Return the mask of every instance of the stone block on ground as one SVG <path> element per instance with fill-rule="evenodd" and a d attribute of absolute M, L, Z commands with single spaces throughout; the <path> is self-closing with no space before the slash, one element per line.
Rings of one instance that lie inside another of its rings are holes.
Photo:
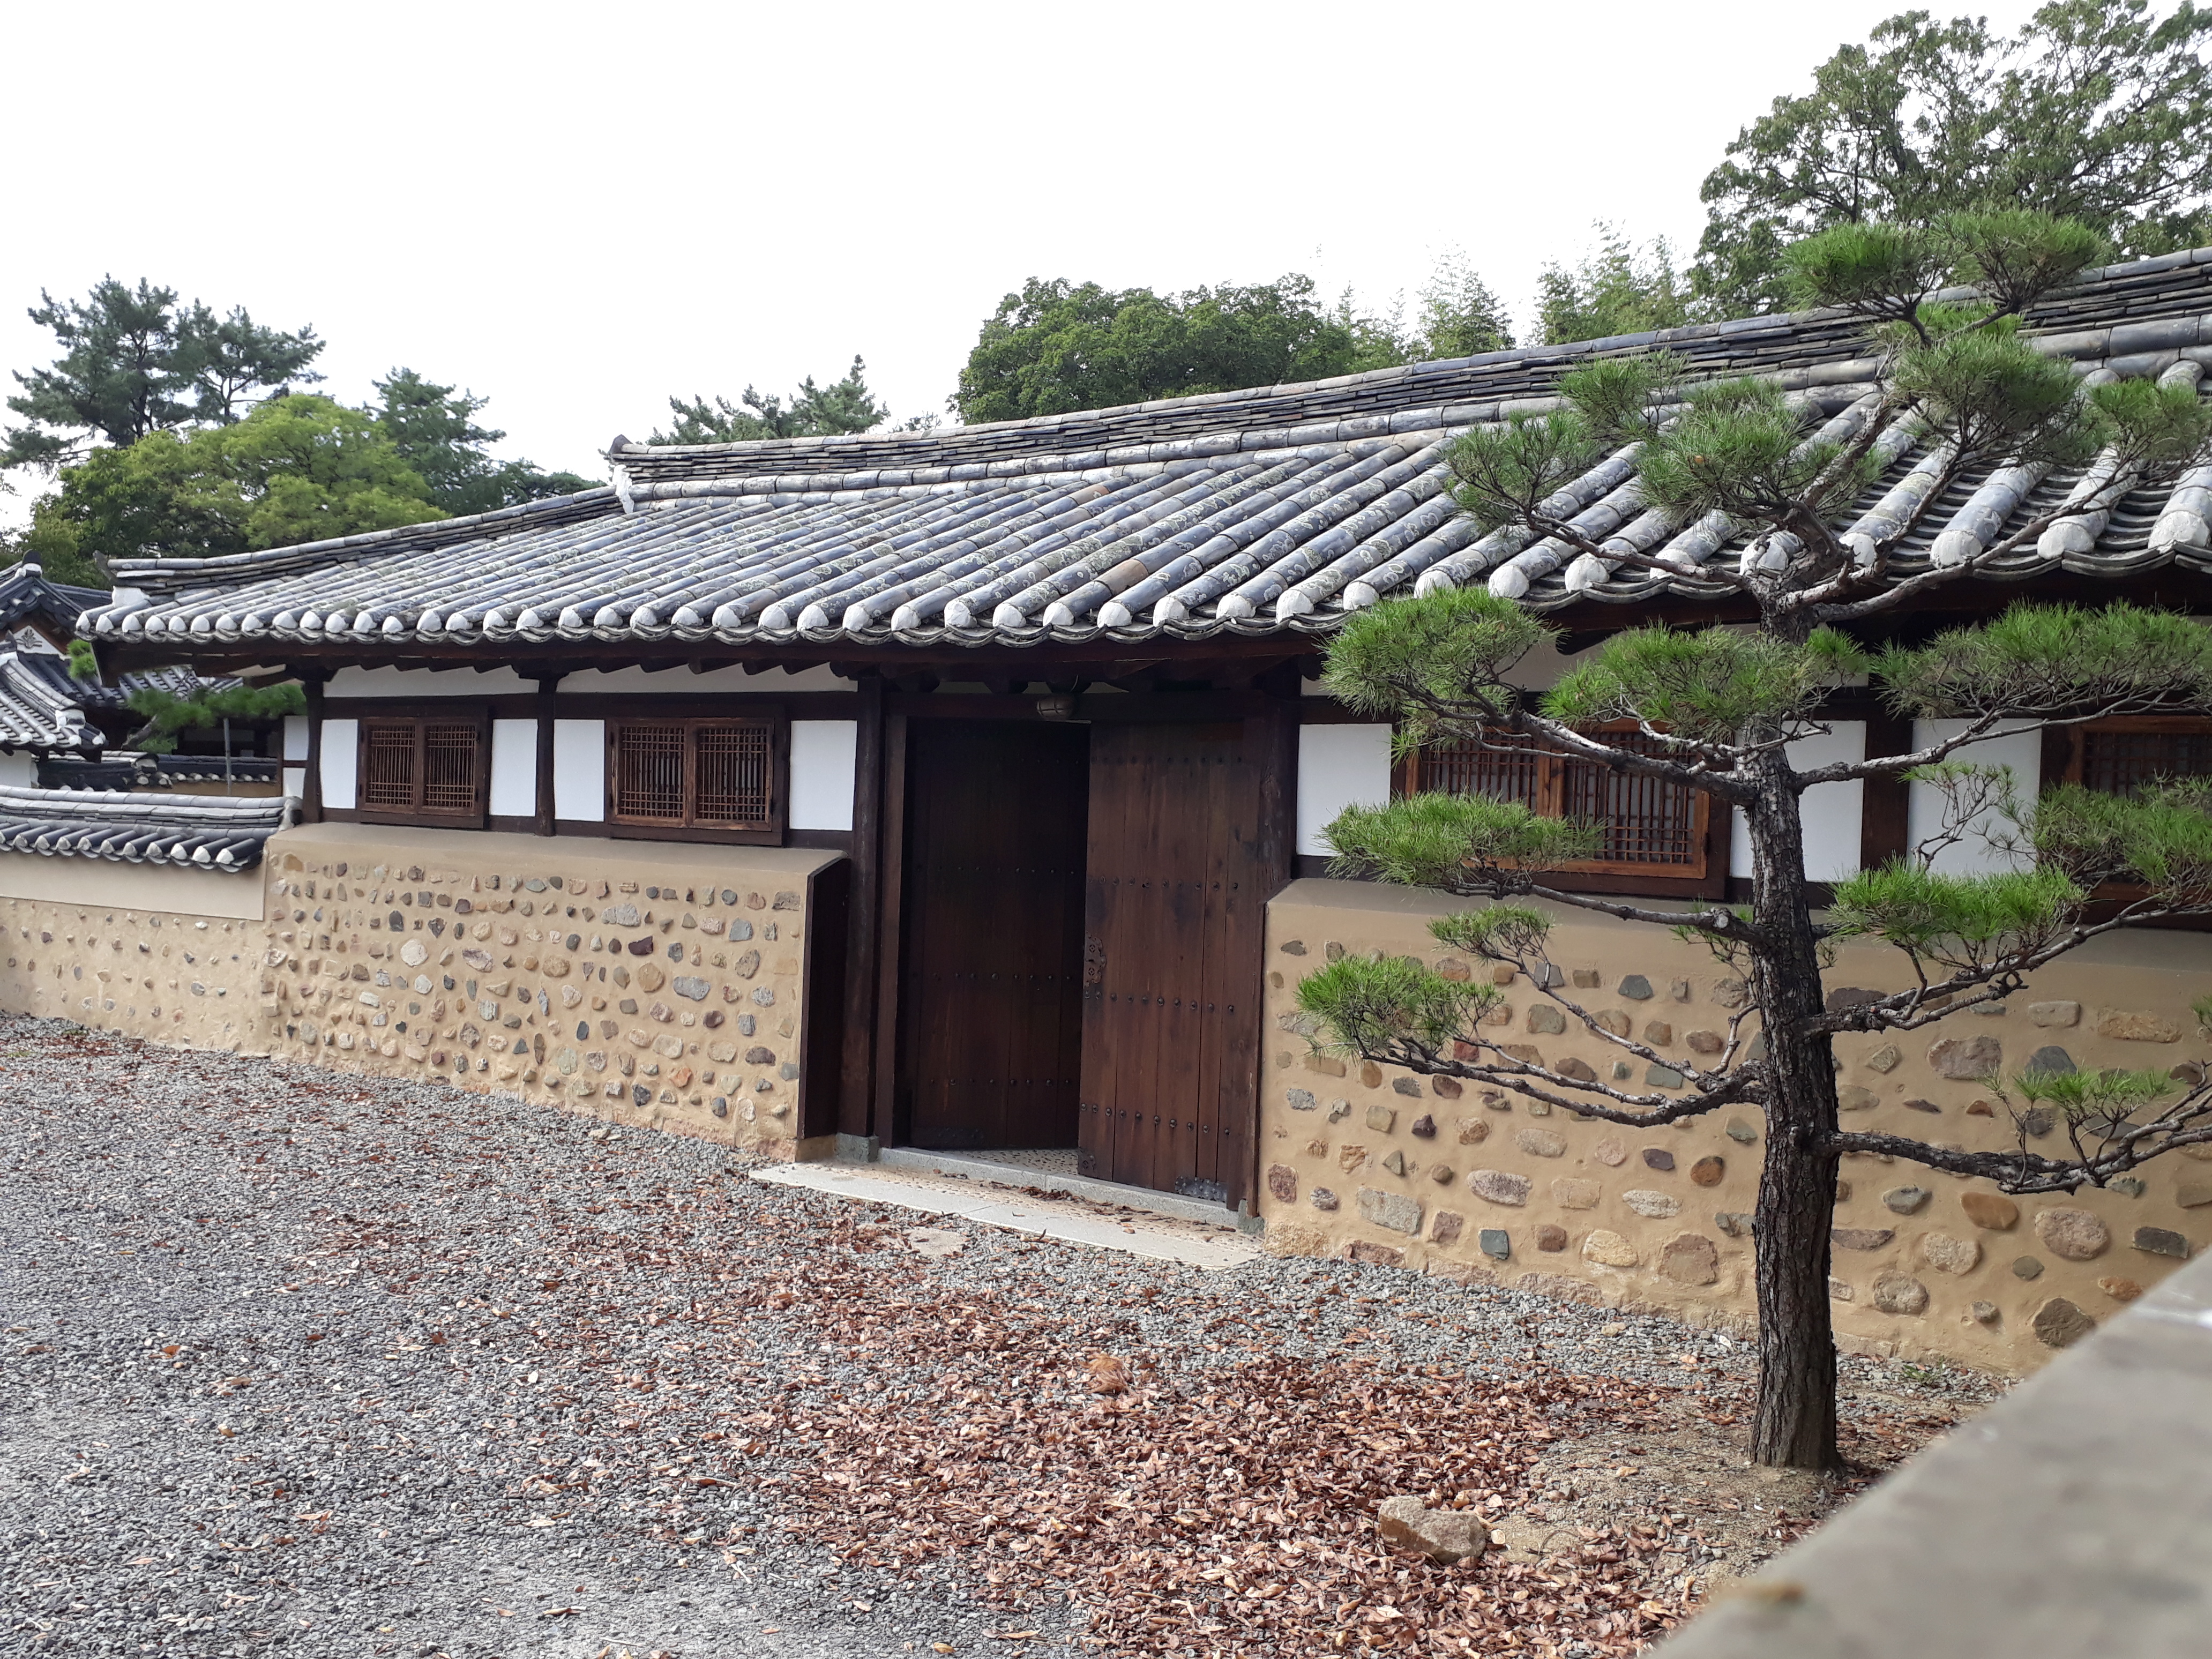
<path fill-rule="evenodd" d="M 1474 1510 L 1429 1510 L 1418 1497 L 1401 1496 L 1384 1500 L 1377 1510 L 1377 1529 L 1384 1541 L 1425 1554 L 1431 1559 L 1447 1565 L 1480 1557 L 1490 1545 L 1489 1524 Z"/>

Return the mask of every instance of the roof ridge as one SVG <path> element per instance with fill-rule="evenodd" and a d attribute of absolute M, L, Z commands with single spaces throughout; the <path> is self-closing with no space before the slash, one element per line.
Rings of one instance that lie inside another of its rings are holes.
<path fill-rule="evenodd" d="M 1501 366 L 1632 350 L 1653 345 L 1674 346 L 1762 331 L 1794 331 L 1811 325 L 1859 320 L 1843 307 L 1818 307 L 1799 312 L 1771 313 L 1581 341 L 1518 347 L 1456 358 L 1431 359 L 1317 380 L 1218 392 L 915 432 L 872 432 L 740 441 L 708 445 L 649 445 L 617 436 L 603 453 L 607 460 L 628 466 L 641 461 L 695 458 L 729 460 L 829 451 L 866 445 L 911 447 L 918 455 L 948 441 L 1030 434 L 1062 428 L 1072 422 L 1201 410 L 1328 391 L 1347 392 L 1423 376 L 1432 377 Z M 2099 267 L 2045 298 L 2057 304 L 2115 280 L 2212 264 L 2212 246 Z M 1978 292 L 1969 285 L 1939 290 L 1938 300 L 1957 300 Z"/>

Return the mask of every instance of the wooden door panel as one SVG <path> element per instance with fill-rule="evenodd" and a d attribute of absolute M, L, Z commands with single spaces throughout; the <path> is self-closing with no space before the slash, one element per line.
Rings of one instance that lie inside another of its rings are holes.
<path fill-rule="evenodd" d="M 1257 1102 L 1257 1013 L 1258 944 L 1253 930 L 1266 899 L 1288 872 L 1273 849 L 1288 843 L 1263 820 L 1284 791 L 1264 777 L 1275 752 L 1251 734 L 1261 721 L 1218 725 L 1097 726 L 1093 732 L 1084 1003 L 1082 1140 L 1085 1171 L 1136 1184 L 1239 1199 L 1249 1190 L 1249 1126 Z"/>
<path fill-rule="evenodd" d="M 1075 1143 L 1080 1045 L 1082 865 L 1089 776 L 1084 728 L 932 720 L 910 726 L 897 1082 L 908 1140 L 926 1147 L 1053 1147 Z"/>

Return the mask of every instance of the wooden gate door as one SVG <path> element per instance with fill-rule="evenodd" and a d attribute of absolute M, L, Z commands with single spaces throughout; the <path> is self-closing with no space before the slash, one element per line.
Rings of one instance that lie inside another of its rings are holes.
<path fill-rule="evenodd" d="M 1081 939 L 1087 757 L 1086 727 L 933 719 L 910 722 L 897 1085 L 908 1143 L 929 1149 L 1067 1147 L 1075 1145 L 1081 1041 Z"/>
<path fill-rule="evenodd" d="M 1100 724 L 1092 726 L 1085 960 L 1081 1168 L 1103 1178 L 1237 1202 L 1249 1195 L 1258 1097 L 1264 905 L 1289 874 L 1288 827 L 1281 806 L 1290 783 L 1278 720 L 1257 719 L 1224 724 Z"/>

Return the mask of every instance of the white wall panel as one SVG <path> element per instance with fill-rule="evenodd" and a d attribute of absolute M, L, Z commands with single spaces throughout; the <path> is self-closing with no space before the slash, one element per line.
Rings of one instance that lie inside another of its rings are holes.
<path fill-rule="evenodd" d="M 605 817 L 605 722 L 598 720 L 556 719 L 554 734 L 554 802 L 556 820 L 601 823 Z"/>
<path fill-rule="evenodd" d="M 310 741 L 310 721 L 303 715 L 283 717 L 282 758 L 287 761 L 303 762 L 307 758 Z"/>
<path fill-rule="evenodd" d="M 325 688 L 325 696 L 335 697 L 480 697 L 495 695 L 535 692 L 535 682 L 525 679 L 512 668 L 502 665 L 480 672 L 466 669 L 441 670 L 405 669 L 386 666 L 341 668 L 335 672 Z"/>
<path fill-rule="evenodd" d="M 847 720 L 793 720 L 790 726 L 790 802 L 787 825 L 793 829 L 848 831 L 851 830 L 856 763 L 857 722 Z"/>
<path fill-rule="evenodd" d="M 2013 769 L 2021 803 L 2032 805 L 2040 784 L 2041 734 L 2039 727 L 2009 731 L 1954 752 L 1951 759 L 1985 765 L 2008 765 Z M 1991 830 L 2003 832 L 2015 830 L 2008 821 L 1985 814 L 1973 821 L 1966 837 L 1939 853 L 1933 866 L 1940 872 L 1964 874 L 2015 867 L 2016 861 L 1992 848 L 1987 836 Z M 1908 846 L 1915 848 L 1941 830 L 1944 803 L 1941 792 L 1928 785 L 1912 784 L 1908 795 Z M 1961 720 L 1917 720 L 1914 724 L 1913 745 L 1916 750 L 1956 734 L 1968 724 Z"/>
<path fill-rule="evenodd" d="M 15 787 L 28 788 L 36 787 L 36 757 L 27 750 L 0 754 L 0 785 Z"/>
<path fill-rule="evenodd" d="M 493 722 L 489 811 L 494 816 L 529 817 L 536 813 L 536 720 L 528 719 L 495 719 Z"/>
<path fill-rule="evenodd" d="M 1803 795 L 1803 833 L 1806 875 L 1814 881 L 1834 881 L 1855 873 L 1859 869 L 1864 781 L 1855 780 L 1817 786 Z M 1855 762 L 1865 759 L 1866 728 L 1863 721 L 1837 721 L 1828 734 L 1803 738 L 1789 746 L 1789 758 L 1800 770 L 1838 762 Z M 1748 879 L 1752 873 L 1752 853 L 1747 827 L 1738 813 L 1731 825 L 1730 874 Z M 1727 810 L 1717 801 L 1713 810 Z"/>
<path fill-rule="evenodd" d="M 1308 856 L 1328 856 L 1331 851 L 1322 832 L 1346 805 L 1386 804 L 1390 795 L 1390 726 L 1384 725 L 1313 724 L 1300 726 L 1297 800 L 1297 854 Z"/>
<path fill-rule="evenodd" d="M 320 759 L 322 804 L 325 808 L 348 810 L 356 806 L 356 781 L 358 721 L 351 719 L 326 719 L 322 723 Z"/>

